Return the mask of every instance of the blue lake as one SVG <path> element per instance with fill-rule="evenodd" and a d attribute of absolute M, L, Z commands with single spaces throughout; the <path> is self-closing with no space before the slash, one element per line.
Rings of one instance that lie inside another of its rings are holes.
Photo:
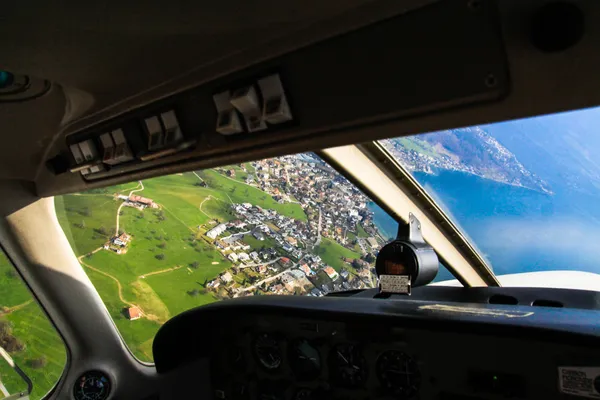
<path fill-rule="evenodd" d="M 489 262 L 496 275 L 545 270 L 576 270 L 600 273 L 600 198 L 575 192 L 553 184 L 554 196 L 519 187 L 503 184 L 461 172 L 449 171 L 440 171 L 433 175 L 421 173 L 413 174 L 420 184 L 430 193 Z M 378 207 L 372 204 L 371 209 L 375 212 L 374 221 L 384 235 L 394 236 L 397 224 Z"/>

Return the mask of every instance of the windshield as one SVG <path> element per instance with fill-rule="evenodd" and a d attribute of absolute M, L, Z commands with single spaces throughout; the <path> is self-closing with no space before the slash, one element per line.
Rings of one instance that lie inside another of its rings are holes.
<path fill-rule="evenodd" d="M 528 274 L 529 280 L 524 280 L 525 275 L 500 277 L 502 285 L 545 286 L 570 287 L 569 283 L 575 276 L 578 288 L 600 289 L 600 229 L 600 137 L 598 130 L 600 119 L 600 108 L 494 124 L 442 131 L 381 141 L 385 148 L 406 168 L 472 241 L 491 266 L 496 275 L 550 271 L 562 271 L 558 273 Z M 586 275 L 571 271 L 594 273 Z"/>
<path fill-rule="evenodd" d="M 152 361 L 152 340 L 160 325 L 173 316 L 194 307 L 224 299 L 246 296 L 274 294 L 320 296 L 335 292 L 368 288 L 375 286 L 374 261 L 379 248 L 397 233 L 397 222 L 332 168 L 314 154 L 299 154 L 205 170 L 182 173 L 56 197 L 55 202 L 58 219 L 77 257 L 102 298 L 130 349 L 141 360 Z M 452 279 L 452 275 L 442 267 L 437 280 Z"/>

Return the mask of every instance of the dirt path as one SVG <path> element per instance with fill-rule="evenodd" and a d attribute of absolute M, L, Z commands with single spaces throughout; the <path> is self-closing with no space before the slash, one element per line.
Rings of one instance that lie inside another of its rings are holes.
<path fill-rule="evenodd" d="M 130 307 L 140 307 L 126 300 L 123 296 L 122 290 L 122 286 L 119 280 L 115 277 L 84 262 L 83 259 L 87 255 L 96 253 L 98 251 L 102 250 L 102 247 L 101 247 L 83 256 L 78 257 L 79 262 L 86 267 L 105 276 L 106 276 L 113 280 L 117 283 L 119 300 Z"/>
<path fill-rule="evenodd" d="M 115 236 L 119 236 L 119 227 L 120 213 L 122 208 L 125 204 L 125 202 L 124 202 L 118 207 L 116 215 L 116 223 Z M 130 192 L 128 196 L 129 197 L 135 192 L 141 191 L 144 190 L 144 186 L 141 180 L 139 183 L 137 187 L 130 191 Z M 141 189 L 136 189 L 140 186 L 141 184 Z"/>
<path fill-rule="evenodd" d="M 149 276 L 160 274 L 177 270 L 178 269 L 182 268 L 182 266 L 178 266 L 174 267 L 152 272 L 142 275 L 138 276 L 138 278 L 142 278 L 143 279 Z"/>
<path fill-rule="evenodd" d="M 2 311 L 0 311 L 0 316 L 3 316 L 11 314 L 13 312 L 23 308 L 32 303 L 33 299 L 31 299 L 21 304 L 16 305 L 11 307 L 7 307 Z"/>
<path fill-rule="evenodd" d="M 199 211 L 201 212 L 208 217 L 212 219 L 214 218 L 208 214 L 204 211 L 202 209 L 203 204 L 207 201 L 209 200 L 224 201 L 211 195 L 209 195 L 200 203 L 199 207 Z"/>

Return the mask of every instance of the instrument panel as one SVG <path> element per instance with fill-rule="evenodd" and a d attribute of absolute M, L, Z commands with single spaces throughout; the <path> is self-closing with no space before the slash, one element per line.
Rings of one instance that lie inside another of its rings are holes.
<path fill-rule="evenodd" d="M 527 388 L 532 382 L 531 374 L 545 374 L 554 385 L 542 385 L 548 394 L 556 390 L 556 367 L 560 362 L 548 358 L 550 353 L 556 354 L 560 346 L 548 344 L 526 343 L 507 338 L 457 335 L 450 332 L 430 332 L 383 325 L 375 321 L 364 324 L 339 323 L 332 321 L 298 319 L 287 317 L 263 318 L 258 321 L 252 318 L 230 329 L 237 334 L 224 336 L 211 355 L 211 373 L 214 399 L 255 400 L 360 399 L 393 399 L 438 398 L 442 396 L 470 396 L 522 398 L 532 397 Z M 492 356 L 484 360 L 479 357 L 485 352 Z"/>
<path fill-rule="evenodd" d="M 156 354 L 157 370 L 177 375 L 180 371 L 190 377 L 201 375 L 199 367 L 193 367 L 198 360 L 206 360 L 210 389 L 209 398 L 222 400 L 401 399 L 477 400 L 490 399 L 568 398 L 559 372 L 570 366 L 594 367 L 600 358 L 599 338 L 595 334 L 587 335 L 524 326 L 526 319 L 536 320 L 539 315 L 557 321 L 568 316 L 563 310 L 539 310 L 528 312 L 519 307 L 453 306 L 420 302 L 389 302 L 385 300 L 333 299 L 318 302 L 308 301 L 312 307 L 232 307 L 237 301 L 221 306 L 198 308 L 196 316 L 188 315 L 190 326 L 201 326 L 200 321 L 210 321 L 211 333 L 196 336 L 197 348 L 204 355 L 198 359 L 190 348 L 179 354 L 188 338 L 194 338 L 192 331 L 178 337 L 179 320 L 167 329 L 169 335 L 158 335 L 155 341 L 155 352 L 165 343 L 171 344 L 171 351 L 163 356 Z M 407 304 L 423 318 L 415 320 L 403 308 Z M 257 300 L 250 303 L 284 302 L 279 299 Z M 445 310 L 443 317 L 422 310 Z M 478 311 L 470 315 L 457 313 L 461 309 Z M 598 315 L 596 311 L 572 311 L 577 313 Z M 175 348 L 169 336 L 178 338 Z M 365 306 L 373 308 L 372 312 L 362 312 Z M 305 299 L 293 299 L 292 302 L 304 303 Z M 382 309 L 395 315 L 385 315 Z M 316 304 L 321 310 L 311 309 Z"/>

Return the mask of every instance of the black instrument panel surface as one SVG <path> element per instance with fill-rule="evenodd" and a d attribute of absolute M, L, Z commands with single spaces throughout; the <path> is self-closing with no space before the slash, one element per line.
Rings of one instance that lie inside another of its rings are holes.
<path fill-rule="evenodd" d="M 168 322 L 159 332 L 153 345 L 158 373 L 174 375 L 192 368 L 197 359 L 209 360 L 209 391 L 205 395 L 219 399 L 298 400 L 316 398 L 419 398 L 423 399 L 447 396 L 480 396 L 484 398 L 561 398 L 558 382 L 558 368 L 567 365 L 591 365 L 600 358 L 600 314 L 596 311 L 414 301 L 389 301 L 378 299 L 274 297 L 228 301 L 189 311 Z"/>

